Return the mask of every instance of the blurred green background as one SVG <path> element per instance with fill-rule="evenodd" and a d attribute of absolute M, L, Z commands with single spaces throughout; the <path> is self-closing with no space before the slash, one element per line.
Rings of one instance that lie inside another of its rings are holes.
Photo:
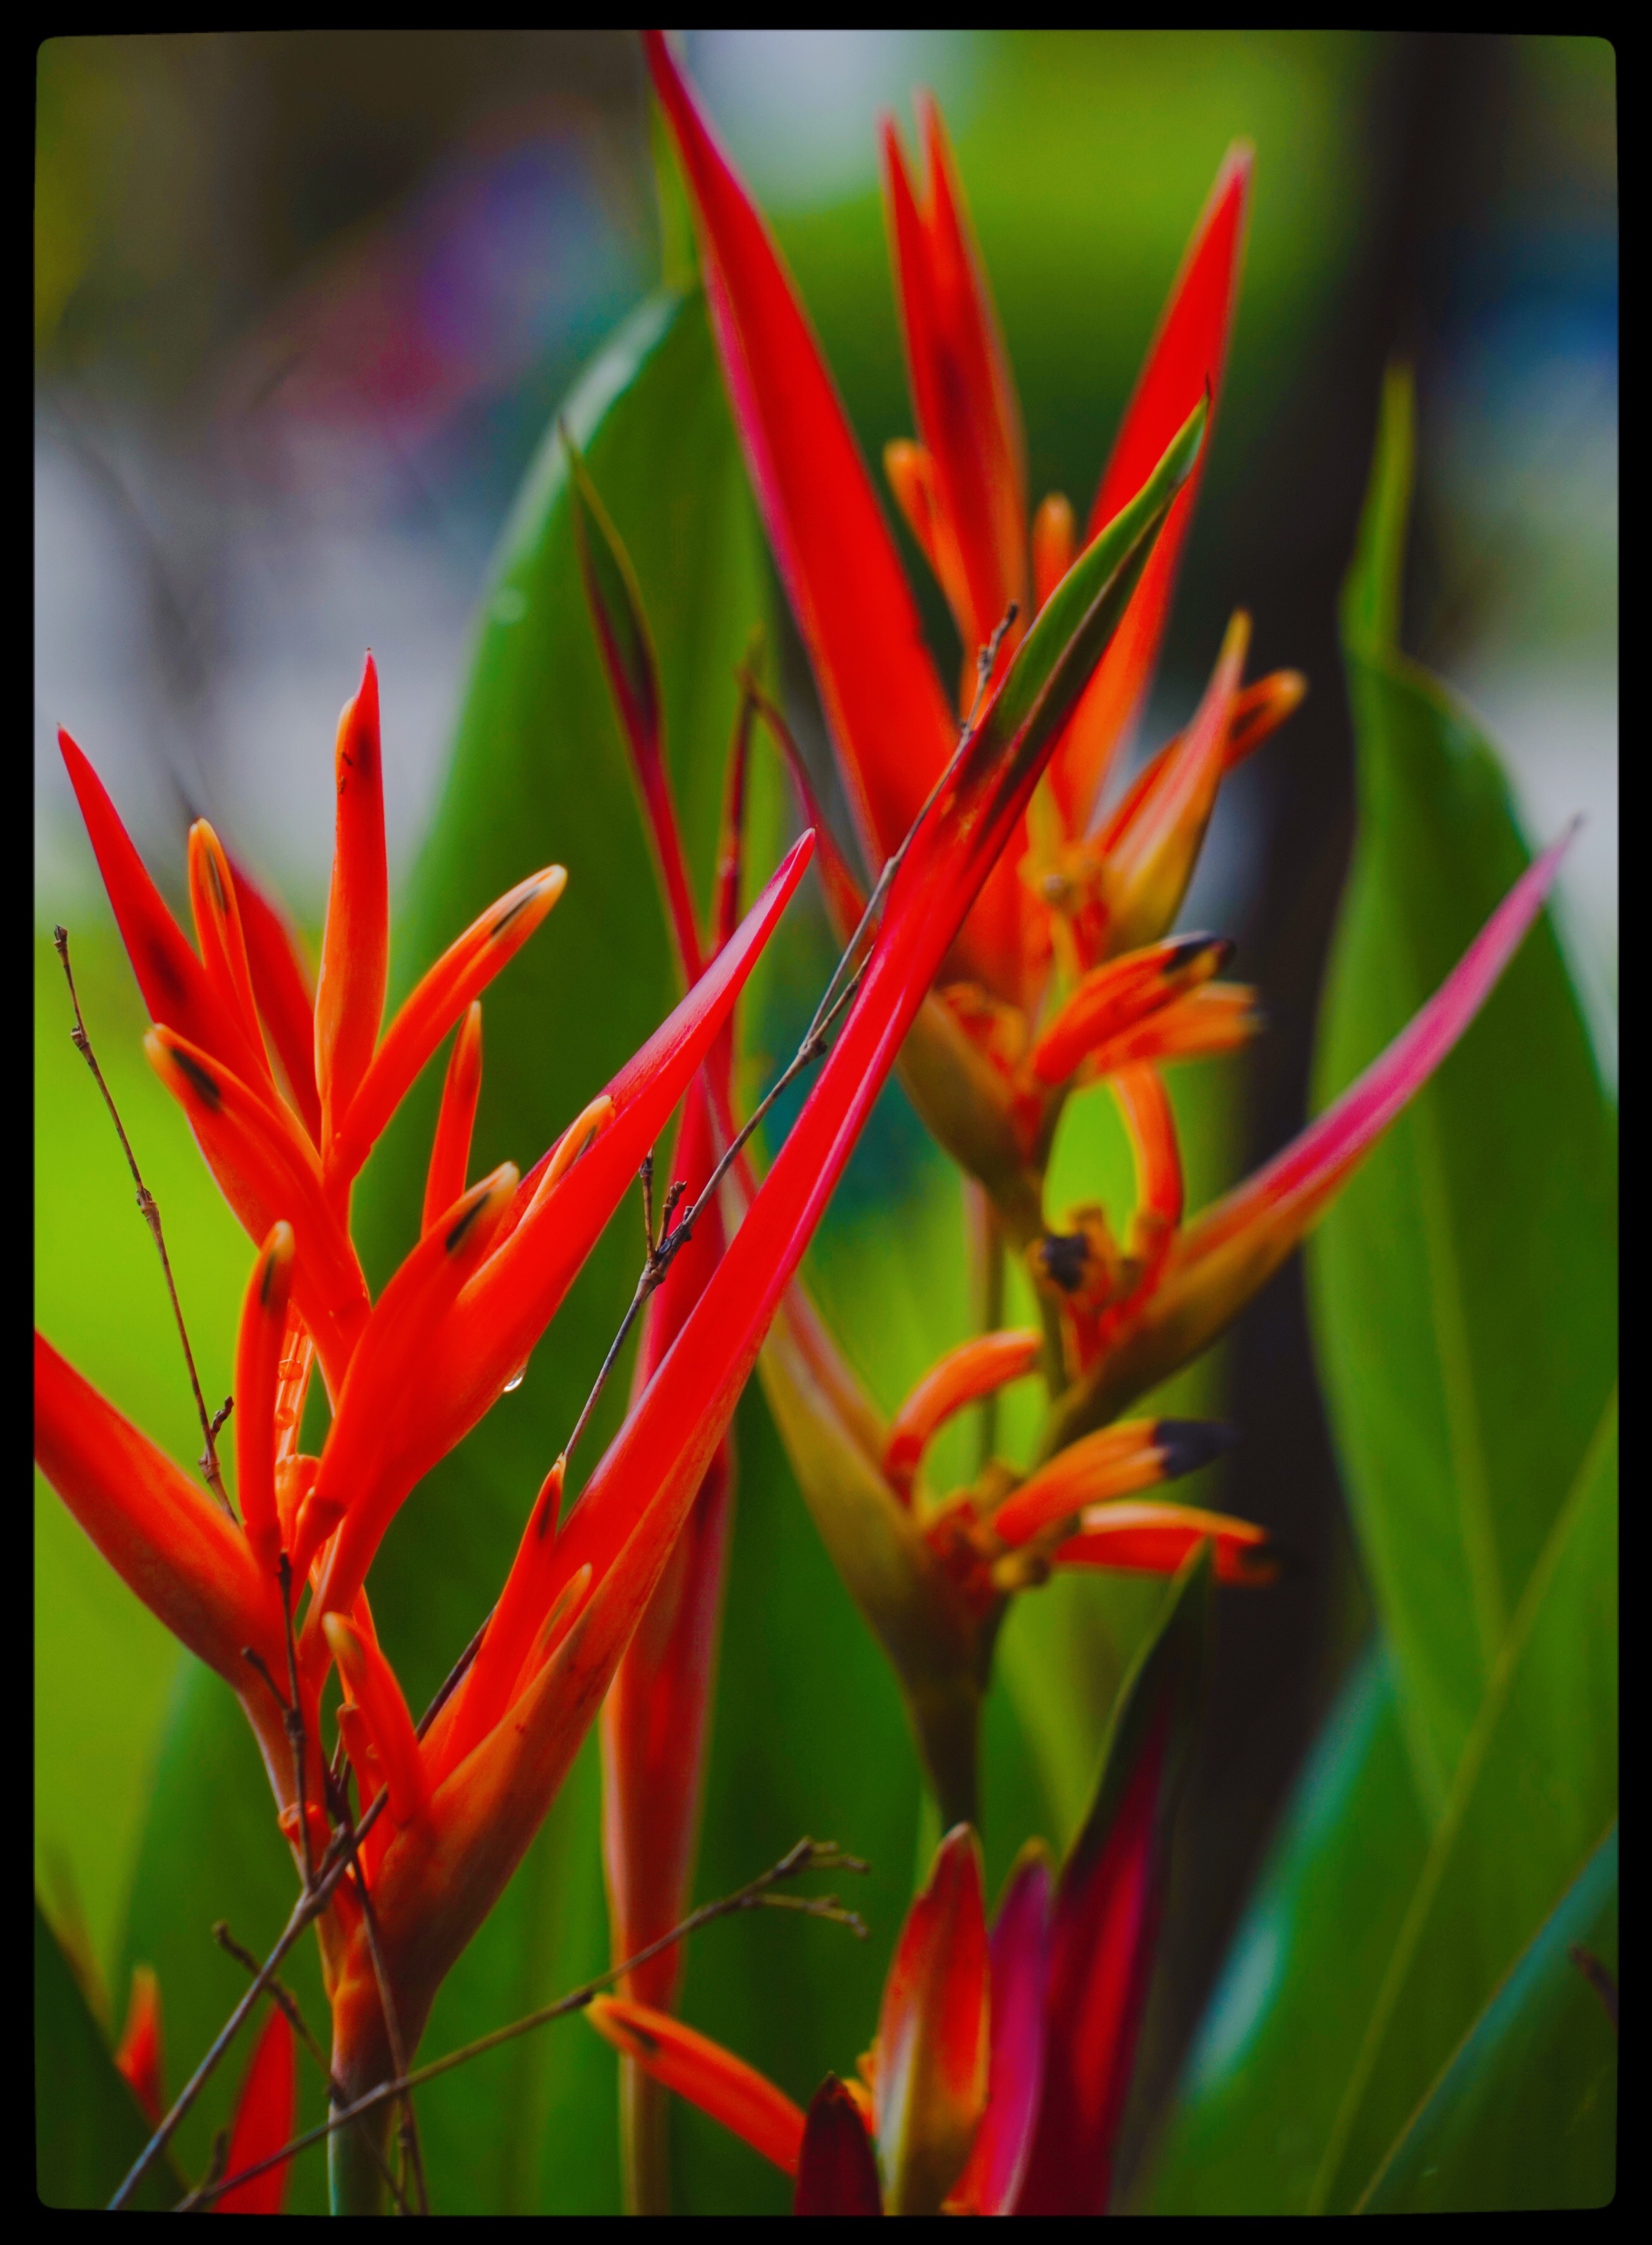
<path fill-rule="evenodd" d="M 187 816 L 202 811 L 282 888 L 312 931 L 325 895 L 331 722 L 366 643 L 382 675 L 402 979 L 464 919 L 464 784 L 443 796 L 478 602 L 512 495 L 579 366 L 652 284 L 658 266 L 640 64 L 618 35 L 250 35 L 49 42 L 38 52 L 36 306 L 36 1317 L 84 1372 L 179 1457 L 199 1446 L 149 1241 L 81 1062 L 47 930 L 70 923 L 83 1003 L 124 1119 L 165 1219 L 204 1386 L 221 1396 L 248 1250 L 139 1051 L 142 1008 L 100 904 L 52 748 L 64 721 L 98 762 L 164 885 L 179 891 Z M 1303 713 L 1226 795 L 1182 920 L 1236 932 L 1239 970 L 1262 985 L 1272 1034 L 1242 1068 L 1182 1071 L 1176 1093 L 1190 1129 L 1195 1202 L 1272 1150 L 1306 1106 L 1317 998 L 1351 830 L 1350 729 L 1335 634 L 1385 360 L 1397 346 L 1415 360 L 1422 470 L 1403 637 L 1500 729 L 1527 827 L 1545 836 L 1577 808 L 1591 813 L 1566 899 L 1569 959 L 1608 1075 L 1615 984 L 1616 216 L 1614 57 L 1588 41 L 1280 36 L 716 34 L 687 46 L 713 114 L 772 214 L 870 457 L 909 426 L 877 187 L 873 122 L 932 84 L 956 146 L 1021 389 L 1034 493 L 1065 489 L 1082 508 L 1225 146 L 1256 143 L 1254 217 L 1229 383 L 1154 709 L 1149 743 L 1187 713 L 1233 605 L 1256 617 L 1256 662 L 1305 668 L 1315 689 Z M 825 1928 L 721 1929 L 690 1968 L 690 2010 L 801 2093 L 819 2022 L 869 2033 L 887 1943 L 910 1882 L 916 1808 L 909 1749 L 891 1692 L 789 1489 L 761 1406 L 742 1413 L 746 1451 L 701 1892 L 755 1870 L 807 1826 L 875 1856 L 875 1939 L 864 1954 Z M 1221 1498 L 1286 1537 L 1304 1563 L 1267 1601 L 1225 1601 L 1212 1716 L 1186 1813 L 1156 1997 L 1138 2085 L 1145 2113 L 1180 2065 L 1289 1786 L 1368 1627 L 1293 1265 L 1200 1377 L 1244 1436 Z M 200 1922 L 169 1933 L 176 2080 L 227 1982 L 197 1984 L 188 1961 L 218 1907 L 199 1855 L 169 1855 L 145 1811 L 159 1767 L 196 1814 L 219 1739 L 210 1692 L 36 1483 L 36 1865 L 61 1930 L 82 1924 L 118 2014 L 161 1896 L 200 1873 Z M 647 895 L 590 668 L 552 677 L 554 790 L 502 841 L 537 863 L 528 825 L 575 877 L 565 903 L 492 1006 L 479 1154 L 529 1160 L 670 1000 L 650 901 L 626 937 L 612 899 Z M 897 1090 L 887 1096 L 810 1263 L 821 1300 L 886 1407 L 965 1326 L 956 1188 Z M 1024 1831 L 1065 1839 L 1081 1807 L 1118 1665 L 1152 1610 L 1152 1585 L 1066 1585 L 1022 1603 L 1005 1633 L 989 1738 L 989 1863 L 995 1883 Z M 415 1697 L 445 1665 L 496 1577 L 626 1253 L 606 1242 L 565 1317 L 589 1331 L 512 1401 L 491 1452 L 464 1452 L 429 1497 L 431 1542 L 386 1547 L 387 1601 L 410 1633 L 398 1647 Z M 507 1904 L 520 1969 L 477 1963 L 464 2007 L 550 1994 L 603 1944 L 589 1759 Z M 785 1050 L 827 956 L 819 918 L 799 916 L 747 1022 L 759 1053 Z M 1124 1197 L 1122 1147 L 1094 1101 L 1065 1132 L 1051 1198 Z M 511 2079 L 563 2126 L 586 2079 L 607 2073 L 579 2024 Z M 407 1155 L 389 1147 L 362 1205 L 376 1284 L 405 1240 Z M 684 676 L 674 741 L 681 758 L 726 736 L 727 679 Z M 633 946 L 625 995 L 608 1019 L 567 994 L 590 939 Z M 487 1493 L 487 1521 L 427 1613 L 437 1509 Z M 681 2148 L 692 2194 L 748 2189 L 742 2155 L 688 2117 Z M 730 464 L 725 580 L 772 603 Z M 774 616 L 779 665 L 807 749 L 823 745 L 796 647 Z M 505 2202 L 609 2203 L 554 2162 Z M 492 1059 L 516 1029 L 555 1056 L 504 1085 Z M 949 625 L 909 546 L 944 675 L 956 667 Z M 785 1726 L 822 1741 L 806 1782 Z M 612 2130 L 605 2086 L 580 2125 Z M 717 1987 L 760 1978 L 768 2008 Z"/>

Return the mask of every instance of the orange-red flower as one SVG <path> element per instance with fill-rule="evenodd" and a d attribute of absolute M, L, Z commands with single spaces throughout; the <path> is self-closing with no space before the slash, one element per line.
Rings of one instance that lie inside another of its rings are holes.
<path fill-rule="evenodd" d="M 850 2082 L 828 2075 L 805 2114 L 782 2091 L 707 2037 L 642 2003 L 599 1997 L 586 2012 L 593 2025 L 634 2064 L 696 2105 L 795 2179 L 799 2214 L 1100 2214 L 1107 2208 L 1114 2156 L 1156 1945 L 1171 1828 L 1200 1694 L 1209 1621 L 1209 1563 L 1196 1555 L 1182 1570 L 1161 1628 L 1121 1693 L 1094 1802 L 1054 1887 L 1042 1842 L 1032 1842 L 1010 1875 L 989 1937 L 978 1844 L 967 1823 L 948 1833 L 900 1933 L 884 1990 L 876 2037 Z"/>

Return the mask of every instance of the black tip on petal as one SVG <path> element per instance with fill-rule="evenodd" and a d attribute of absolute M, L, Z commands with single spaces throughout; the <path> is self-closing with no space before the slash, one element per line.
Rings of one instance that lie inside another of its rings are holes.
<path fill-rule="evenodd" d="M 1217 936 L 1209 933 L 1194 933 L 1178 939 L 1166 963 L 1168 971 L 1179 972 L 1214 952 L 1215 955 L 1215 971 L 1220 971 L 1232 957 L 1236 947 L 1234 939 Z"/>
<path fill-rule="evenodd" d="M 1165 1479 L 1176 1479 L 1206 1466 L 1234 1448 L 1240 1438 L 1238 1429 L 1224 1423 L 1169 1419 L 1157 1421 L 1153 1441 L 1163 1457 Z"/>

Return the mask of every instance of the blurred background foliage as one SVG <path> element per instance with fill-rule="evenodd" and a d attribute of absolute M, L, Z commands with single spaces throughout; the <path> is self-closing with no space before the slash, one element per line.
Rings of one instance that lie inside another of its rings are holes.
<path fill-rule="evenodd" d="M 140 1003 L 104 913 L 51 730 L 65 722 L 94 756 L 164 885 L 180 889 L 187 816 L 205 811 L 315 929 L 331 826 L 331 727 L 369 643 L 382 685 L 402 986 L 470 912 L 531 865 L 556 856 L 572 872 L 568 898 L 491 1002 L 478 1158 L 530 1160 L 660 1014 L 671 975 L 635 811 L 568 566 L 553 461 L 530 471 L 552 412 L 582 365 L 653 286 L 660 266 L 640 64 L 628 40 L 606 34 L 244 35 L 49 42 L 38 51 L 36 126 L 37 1318 L 83 1371 L 179 1458 L 195 1428 L 149 1242 L 81 1063 L 47 933 L 70 925 L 87 1021 L 165 1220 L 210 1396 L 227 1385 L 247 1247 L 145 1063 Z M 1286 36 L 702 34 L 687 43 L 690 68 L 771 215 L 869 455 L 910 430 L 877 184 L 875 118 L 938 92 L 951 128 L 1026 410 L 1032 489 L 1087 502 L 1165 291 L 1223 147 L 1236 133 L 1259 148 L 1249 263 L 1223 410 L 1145 744 L 1181 721 L 1242 602 L 1256 617 L 1256 663 L 1306 669 L 1304 710 L 1224 794 L 1183 923 L 1229 929 L 1272 1031 L 1244 1066 L 1175 1072 L 1195 1204 L 1284 1139 L 1306 1110 L 1321 972 L 1354 831 L 1336 589 L 1352 553 L 1385 360 L 1397 347 L 1418 369 L 1418 476 L 1401 636 L 1466 693 L 1505 749 L 1516 817 L 1542 838 L 1588 811 L 1558 916 L 1600 1068 L 1614 1079 L 1616 948 L 1616 140 L 1612 51 L 1602 42 Z M 1326 1755 L 1404 1755 L 1314 1367 L 1295 1264 L 1177 1401 L 1236 1421 L 1220 1499 L 1287 1540 L 1303 1563 L 1292 1581 L 1222 1606 L 1212 1712 L 1184 1817 L 1125 2183 L 1182 2064 L 1272 1835 L 1263 1921 L 1252 1913 L 1197 2046 L 1193 2079 L 1242 2048 L 1233 1977 L 1283 1903 Z M 761 1402 L 742 1406 L 741 1492 L 700 1891 L 735 1885 L 809 1828 L 872 1856 L 863 1951 L 829 1928 L 743 1919 L 705 1938 L 688 1971 L 687 2013 L 805 2096 L 869 2031 L 917 1845 L 914 1767 L 892 1688 L 809 1529 Z M 115 1581 L 39 1482 L 36 1493 L 36 1861 L 48 1909 L 119 2015 L 132 1960 L 160 1964 L 176 2081 L 234 1991 L 206 1927 L 219 1914 L 244 1941 L 274 1930 L 287 1874 L 235 1713 Z M 586 387 L 594 471 L 655 588 L 674 767 L 702 877 L 732 705 L 731 650 L 761 619 L 806 749 L 823 744 L 795 641 L 774 597 L 696 315 L 636 312 Z M 631 1280 L 629 1248 L 599 1249 L 529 1380 L 420 1494 L 385 1548 L 382 1626 L 415 1699 L 469 1636 Z M 960 1335 L 966 1315 L 957 1185 L 896 1089 L 882 1104 L 809 1262 L 812 1284 L 885 1407 Z M 1081 1814 L 1101 1724 L 1127 1654 L 1154 1609 L 1156 1585 L 1067 1582 L 1017 1604 L 990 1704 L 987 1823 L 994 1886 L 1021 1837 Z M 616 2202 L 611 2062 L 577 2022 L 450 2079 L 425 2120 L 440 2203 L 594 2208 Z M 430 2048 L 558 1991 L 606 1950 L 589 1753 L 487 1934 L 444 1993 Z M 747 1010 L 753 1076 L 789 1048 L 829 962 L 823 919 L 800 912 Z M 1104 1095 L 1075 1103 L 1050 1200 L 1127 1199 L 1127 1162 Z M 696 2115 L 677 2114 L 687 2203 L 783 2204 L 785 2194 Z M 362 1197 L 376 1285 L 408 1236 L 417 1102 L 369 1173 Z M 1175 2202 L 1175 2145 L 1244 2137 L 1214 2092 L 1174 2139 L 1161 2202 Z M 767 866 L 789 811 L 770 771 L 762 779 L 753 847 Z M 944 675 L 955 668 L 949 623 L 907 547 Z M 1425 1828 L 1387 1814 L 1403 1897 Z M 682 522 L 717 526 L 686 580 Z M 1337 1706 L 1294 1807 L 1286 1799 L 1327 1709 Z"/>

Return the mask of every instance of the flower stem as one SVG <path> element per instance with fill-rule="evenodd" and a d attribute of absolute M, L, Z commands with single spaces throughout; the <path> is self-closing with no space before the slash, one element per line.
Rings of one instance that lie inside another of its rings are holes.
<path fill-rule="evenodd" d="M 620 2109 L 625 2211 L 629 2214 L 664 2216 L 671 2213 L 671 2181 L 668 2092 L 629 2058 L 622 2058 L 620 2065 Z"/>

